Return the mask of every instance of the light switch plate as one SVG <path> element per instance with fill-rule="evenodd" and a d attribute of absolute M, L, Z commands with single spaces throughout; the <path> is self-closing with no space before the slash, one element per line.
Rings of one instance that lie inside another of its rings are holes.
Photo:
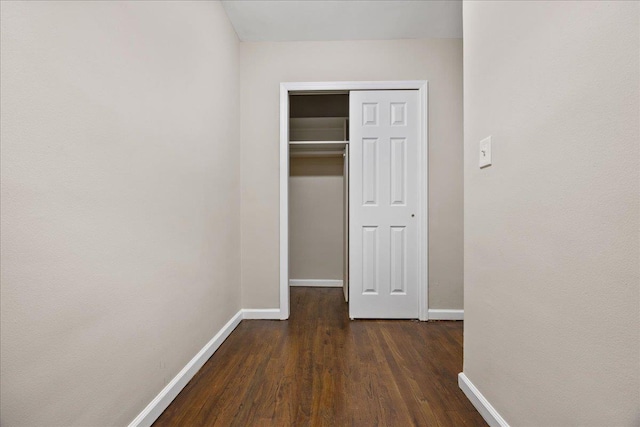
<path fill-rule="evenodd" d="M 492 165 L 492 158 L 491 147 L 492 143 L 491 138 L 490 136 L 480 141 L 479 154 L 479 167 L 482 168 Z"/>

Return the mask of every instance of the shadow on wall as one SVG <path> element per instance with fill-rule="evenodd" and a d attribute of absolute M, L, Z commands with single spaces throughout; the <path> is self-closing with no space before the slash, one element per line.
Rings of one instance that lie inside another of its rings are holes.
<path fill-rule="evenodd" d="M 341 157 L 309 157 L 305 158 L 291 158 L 290 163 L 290 177 L 301 177 L 306 176 L 310 177 L 317 176 L 337 176 L 342 177 L 343 173 L 344 159 Z"/>

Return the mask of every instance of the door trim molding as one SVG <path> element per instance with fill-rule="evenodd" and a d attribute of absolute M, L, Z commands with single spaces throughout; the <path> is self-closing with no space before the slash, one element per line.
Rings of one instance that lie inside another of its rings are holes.
<path fill-rule="evenodd" d="M 429 320 L 428 301 L 428 80 L 415 80 L 413 81 L 378 81 L 314 82 L 284 82 L 280 84 L 280 175 L 279 250 L 280 320 L 289 319 L 289 232 L 288 228 L 289 220 L 288 204 L 289 194 L 288 184 L 289 166 L 289 92 L 297 92 L 369 90 L 417 90 L 419 99 L 420 135 L 419 153 L 420 163 L 418 168 L 419 180 L 419 220 L 417 229 L 418 233 L 418 278 L 419 320 L 424 321 Z"/>

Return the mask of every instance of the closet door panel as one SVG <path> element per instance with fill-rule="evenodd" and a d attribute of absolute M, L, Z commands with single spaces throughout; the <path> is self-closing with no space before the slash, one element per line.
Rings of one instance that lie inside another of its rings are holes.
<path fill-rule="evenodd" d="M 350 93 L 350 122 L 349 165 L 350 171 L 349 244 L 349 298 L 351 318 L 417 318 L 419 310 L 418 302 L 417 215 L 419 200 L 418 196 L 419 142 L 418 91 L 354 91 Z"/>

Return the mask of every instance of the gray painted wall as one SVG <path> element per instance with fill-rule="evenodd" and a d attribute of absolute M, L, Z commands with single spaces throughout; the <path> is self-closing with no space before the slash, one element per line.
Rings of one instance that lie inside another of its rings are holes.
<path fill-rule="evenodd" d="M 640 420 L 640 313 L 639 238 L 640 43 L 638 2 L 464 2 L 465 170 L 465 314 L 464 373 L 512 426 L 636 426 Z M 493 166 L 480 170 L 478 142 L 490 134 L 493 138 Z"/>

